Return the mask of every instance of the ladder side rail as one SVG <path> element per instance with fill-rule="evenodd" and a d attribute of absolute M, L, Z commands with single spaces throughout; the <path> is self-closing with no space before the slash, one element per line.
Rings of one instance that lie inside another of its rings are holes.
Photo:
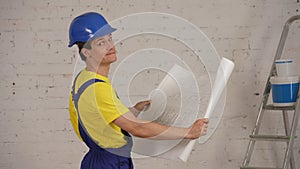
<path fill-rule="evenodd" d="M 294 16 L 288 19 L 285 24 L 283 28 L 283 29 L 279 43 L 277 49 L 275 56 L 273 64 L 275 61 L 275 60 L 280 59 L 283 51 L 284 46 L 286 41 L 290 26 L 294 21 L 300 20 L 300 15 L 295 15 L 297 16 Z"/>
<path fill-rule="evenodd" d="M 300 100 L 299 95 L 297 99 L 297 100 L 294 114 L 291 128 L 290 137 L 290 138 L 286 152 L 284 160 L 283 168 L 286 169 L 287 169 L 289 160 L 291 157 L 291 155 L 293 147 L 296 131 L 299 119 L 300 109 Z"/>
<path fill-rule="evenodd" d="M 291 134 L 291 127 L 293 126 L 290 126 L 288 115 L 288 111 L 287 110 L 283 110 L 282 112 L 283 116 L 284 126 L 286 136 L 290 136 Z M 295 161 L 294 159 L 293 150 L 291 150 L 291 154 L 290 159 L 286 159 L 289 160 L 290 160 L 290 169 L 295 169 Z M 287 142 L 287 147 L 289 146 L 289 142 Z M 294 112 L 295 114 L 295 111 Z"/>
<path fill-rule="evenodd" d="M 280 59 L 283 51 L 284 47 L 288 34 L 290 26 L 294 21 L 299 20 L 300 20 L 300 15 L 295 15 L 297 16 L 294 16 L 288 19 L 285 24 L 283 28 L 283 29 L 278 46 L 276 52 L 273 63 L 272 68 L 270 74 L 270 76 L 274 76 L 278 74 L 277 73 L 275 67 L 275 60 L 276 60 Z"/>
<path fill-rule="evenodd" d="M 262 119 L 264 111 L 263 106 L 264 108 L 264 104 L 265 106 L 268 100 L 268 95 L 269 97 L 268 89 L 270 92 L 270 84 L 267 83 L 267 86 L 264 92 L 263 100 L 260 106 L 258 116 L 257 114 L 256 122 L 254 128 L 252 132 L 252 135 L 254 135 L 258 134 L 260 126 L 261 126 Z M 255 142 L 256 141 L 251 139 L 248 146 L 244 160 L 243 165 L 244 166 L 250 165 L 249 164 L 253 151 Z"/>

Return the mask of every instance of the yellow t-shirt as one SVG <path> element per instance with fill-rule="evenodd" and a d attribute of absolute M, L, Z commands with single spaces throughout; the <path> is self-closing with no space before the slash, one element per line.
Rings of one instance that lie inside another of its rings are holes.
<path fill-rule="evenodd" d="M 100 75 L 93 72 L 87 71 L 85 68 L 80 74 L 77 79 L 75 86 L 75 93 L 77 93 L 79 87 L 87 81 L 95 78 L 105 81 L 103 82 L 98 82 L 91 85 L 82 93 L 78 102 L 78 108 L 81 120 L 90 137 L 103 148 L 119 148 L 123 146 L 128 142 L 124 139 L 124 135 L 121 131 L 121 128 L 116 125 L 112 122 L 119 117 L 129 111 L 127 107 L 121 102 L 111 84 L 108 78 Z M 82 140 L 79 132 L 78 123 L 78 119 L 71 93 L 69 106 L 70 118 L 74 129 L 79 138 Z"/>

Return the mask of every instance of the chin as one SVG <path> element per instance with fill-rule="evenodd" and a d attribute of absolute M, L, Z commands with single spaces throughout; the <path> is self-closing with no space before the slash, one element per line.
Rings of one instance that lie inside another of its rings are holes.
<path fill-rule="evenodd" d="M 104 62 L 108 63 L 112 63 L 117 61 L 117 59 L 116 54 L 111 54 L 113 55 L 106 55 L 103 60 Z"/>
<path fill-rule="evenodd" d="M 117 61 L 117 59 L 115 59 L 110 62 L 111 63 L 113 63 Z"/>

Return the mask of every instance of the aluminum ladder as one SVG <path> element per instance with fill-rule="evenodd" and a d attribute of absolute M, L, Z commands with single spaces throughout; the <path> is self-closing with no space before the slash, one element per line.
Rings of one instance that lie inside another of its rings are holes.
<path fill-rule="evenodd" d="M 278 107 L 271 105 L 267 105 L 269 96 L 270 95 L 271 87 L 270 78 L 277 75 L 275 64 L 275 60 L 277 60 L 281 58 L 282 53 L 291 23 L 297 20 L 300 20 L 300 15 L 296 15 L 288 19 L 284 25 L 280 40 L 278 46 L 274 59 L 269 76 L 268 77 L 265 87 L 261 104 L 260 105 L 259 110 L 254 128 L 251 134 L 249 143 L 243 163 L 240 169 L 288 169 L 290 166 L 290 169 L 296 169 L 294 160 L 293 151 L 293 147 L 295 136 L 297 126 L 300 112 L 300 104 L 299 93 L 298 95 L 296 103 L 294 106 L 282 107 Z M 254 146 L 256 141 L 283 141 L 287 143 L 287 145 L 284 159 L 283 164 L 281 168 L 270 168 L 253 166 L 249 166 L 250 161 L 252 154 L 254 150 Z M 263 135 L 259 134 L 259 130 L 263 119 L 264 110 L 278 110 L 282 111 L 285 133 L 285 135 Z M 288 117 L 288 111 L 294 110 L 291 126 Z"/>

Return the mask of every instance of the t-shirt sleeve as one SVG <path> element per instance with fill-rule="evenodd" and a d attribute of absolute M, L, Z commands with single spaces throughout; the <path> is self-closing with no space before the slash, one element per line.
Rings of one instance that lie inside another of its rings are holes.
<path fill-rule="evenodd" d="M 100 112 L 104 119 L 108 124 L 112 122 L 119 117 L 124 114 L 128 112 L 129 110 L 121 101 L 118 97 L 115 91 L 112 86 L 106 83 L 98 83 L 96 86 L 95 90 L 96 98 L 96 102 L 99 113 Z"/>

